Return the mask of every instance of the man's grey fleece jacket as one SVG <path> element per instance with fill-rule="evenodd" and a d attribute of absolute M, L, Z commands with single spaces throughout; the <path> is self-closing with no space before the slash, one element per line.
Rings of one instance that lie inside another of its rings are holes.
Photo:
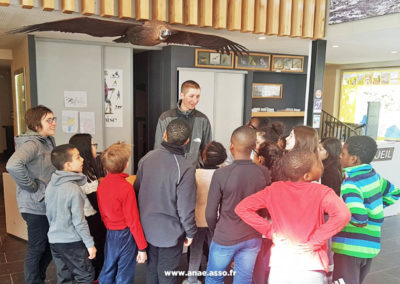
<path fill-rule="evenodd" d="M 7 162 L 6 169 L 17 184 L 17 202 L 20 213 L 27 213 L 39 215 L 46 215 L 44 198 L 46 185 L 49 183 L 51 176 L 55 169 L 51 162 L 51 152 L 55 146 L 54 138 L 41 136 L 36 132 L 29 130 L 25 134 L 15 137 L 16 151 Z"/>
<path fill-rule="evenodd" d="M 48 236 L 50 244 L 59 243 L 69 243 L 82 241 L 88 249 L 89 248 L 94 246 L 94 242 L 89 230 L 89 228 L 84 213 L 84 204 L 85 196 L 80 187 L 87 182 L 86 176 L 80 173 L 56 170 L 53 174 L 50 182 L 47 187 L 45 196 L 46 210 L 46 215 L 49 222 L 49 229 Z"/>

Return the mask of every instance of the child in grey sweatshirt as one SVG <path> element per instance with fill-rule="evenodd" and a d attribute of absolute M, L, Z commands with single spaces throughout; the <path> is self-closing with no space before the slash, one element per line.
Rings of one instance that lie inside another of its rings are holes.
<path fill-rule="evenodd" d="M 46 213 L 50 226 L 48 236 L 51 250 L 57 270 L 57 275 L 58 283 L 72 282 L 74 280 L 79 283 L 92 283 L 94 279 L 94 269 L 89 259 L 93 259 L 96 254 L 96 250 L 92 236 L 90 234 L 88 225 L 84 215 L 84 194 L 79 187 L 87 182 L 86 177 L 82 174 L 83 158 L 80 157 L 79 152 L 73 145 L 65 144 L 54 148 L 51 154 L 51 161 L 57 170 L 52 176 L 45 193 Z"/>

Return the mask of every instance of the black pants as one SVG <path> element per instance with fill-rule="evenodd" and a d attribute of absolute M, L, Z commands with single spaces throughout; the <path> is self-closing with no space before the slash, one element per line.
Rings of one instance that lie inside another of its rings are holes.
<path fill-rule="evenodd" d="M 92 263 L 94 267 L 95 271 L 95 279 L 97 279 L 102 269 L 104 261 L 104 250 L 106 238 L 106 235 L 107 231 L 101 219 L 101 217 L 99 213 L 95 213 L 97 214 L 87 217 L 86 218 L 88 224 L 90 232 L 94 240 L 95 246 L 97 250 L 96 257 L 96 258 L 92 260 Z"/>
<path fill-rule="evenodd" d="M 152 245 L 148 242 L 148 259 L 146 273 L 146 284 L 173 284 L 177 283 L 177 276 L 169 276 L 165 274 L 165 272 L 174 271 L 178 269 L 179 264 L 182 253 L 184 237 L 180 237 L 178 241 L 177 245 L 168 248 L 158 247 Z"/>
<path fill-rule="evenodd" d="M 44 215 L 40 215 L 25 213 L 20 214 L 27 223 L 28 239 L 28 248 L 25 259 L 24 268 L 24 272 L 25 282 L 28 284 L 39 284 L 44 283 L 46 276 L 46 272 L 47 268 L 51 261 L 52 257 L 49 244 L 47 235 L 49 228 L 47 217 Z"/>
<path fill-rule="evenodd" d="M 370 270 L 372 259 L 370 258 L 361 258 L 340 254 L 335 253 L 333 258 L 334 260 L 333 283 L 336 283 L 337 280 L 339 284 L 339 280 L 343 279 L 346 284 L 361 284 Z"/>
<path fill-rule="evenodd" d="M 87 249 L 82 241 L 77 242 L 69 243 L 62 243 L 50 244 L 51 250 L 56 267 L 57 271 L 57 283 L 84 283 L 91 284 L 94 280 L 94 269 L 91 262 L 88 258 L 89 255 Z"/>

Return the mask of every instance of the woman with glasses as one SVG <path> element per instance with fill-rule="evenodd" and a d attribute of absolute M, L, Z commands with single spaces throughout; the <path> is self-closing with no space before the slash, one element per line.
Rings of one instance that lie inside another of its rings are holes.
<path fill-rule="evenodd" d="M 87 178 L 87 183 L 80 188 L 86 196 L 84 207 L 84 213 L 89 226 L 90 232 L 94 240 L 97 251 L 96 258 L 91 261 L 95 269 L 95 279 L 97 279 L 103 266 L 104 258 L 104 249 L 106 234 L 106 229 L 101 219 L 97 201 L 97 196 L 98 178 L 103 177 L 102 173 L 102 169 L 99 169 L 96 159 L 97 155 L 97 143 L 94 143 L 91 134 L 82 133 L 80 134 L 75 134 L 70 138 L 69 143 L 73 145 L 78 149 L 80 156 L 84 159 L 82 172 Z"/>
<path fill-rule="evenodd" d="M 28 110 L 25 116 L 25 120 L 28 130 L 23 134 L 15 137 L 16 151 L 10 158 L 7 163 L 6 168 L 17 185 L 17 201 L 19 210 L 23 218 L 27 222 L 28 242 L 28 248 L 25 259 L 24 270 L 25 283 L 45 283 L 46 271 L 52 257 L 48 240 L 47 235 L 49 228 L 46 212 L 44 197 L 45 197 L 45 189 L 50 180 L 51 176 L 55 169 L 51 162 L 51 153 L 55 145 L 54 136 L 56 128 L 56 118 L 50 109 L 41 105 L 39 105 Z"/>

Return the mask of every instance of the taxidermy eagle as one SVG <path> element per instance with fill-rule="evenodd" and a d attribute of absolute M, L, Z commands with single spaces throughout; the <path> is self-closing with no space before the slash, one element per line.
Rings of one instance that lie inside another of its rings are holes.
<path fill-rule="evenodd" d="M 85 17 L 79 17 L 77 18 L 48 22 L 24 27 L 9 32 L 14 33 L 42 31 L 57 31 L 71 33 L 81 33 L 90 35 L 96 37 L 113 37 L 120 36 L 113 42 L 131 43 L 135 45 L 146 46 L 153 46 L 161 43 L 181 45 L 189 45 L 202 47 L 215 50 L 219 52 L 229 54 L 231 51 L 238 55 L 249 52 L 246 47 L 222 37 L 212 35 L 190 32 L 173 28 L 164 22 L 160 21 L 152 20 L 125 22 L 118 22 Z"/>

